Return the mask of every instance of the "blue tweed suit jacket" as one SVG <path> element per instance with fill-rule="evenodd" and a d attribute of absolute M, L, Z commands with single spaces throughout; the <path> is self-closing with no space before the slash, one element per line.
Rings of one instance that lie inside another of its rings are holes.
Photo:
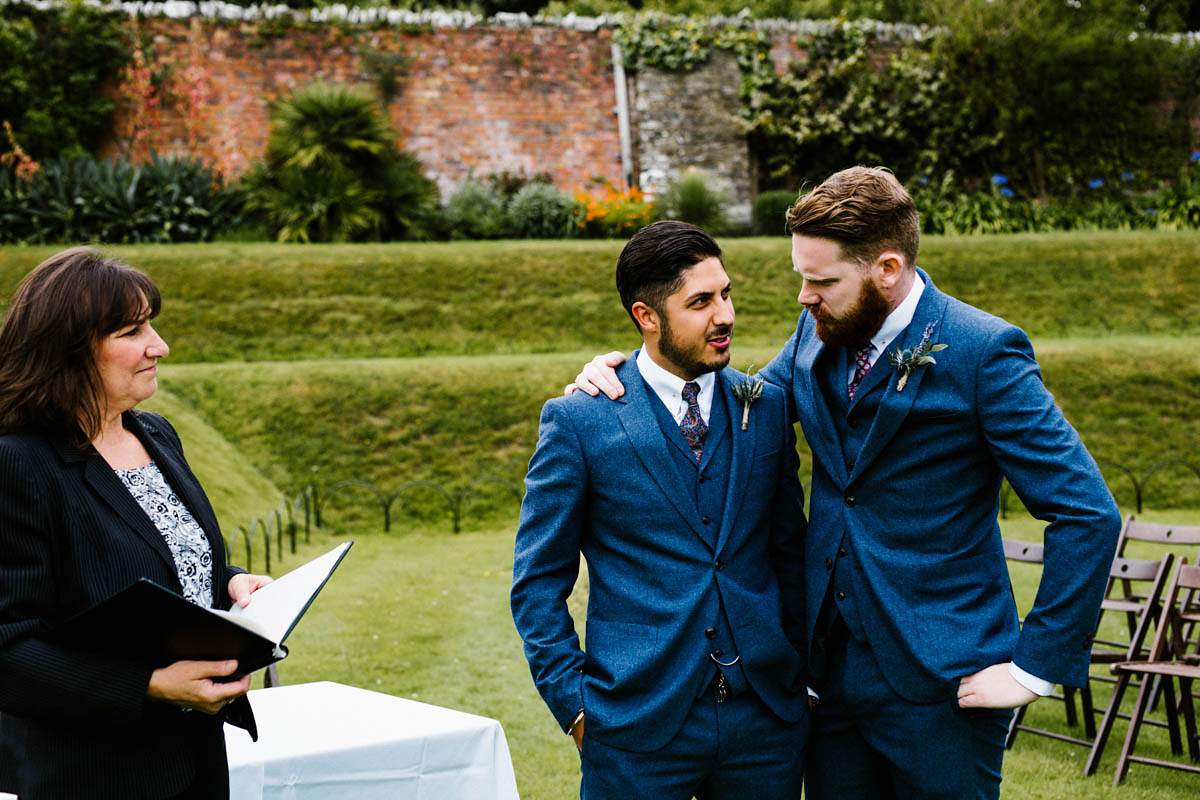
<path fill-rule="evenodd" d="M 1094 461 L 1045 388 L 1028 338 L 1017 328 L 940 292 L 922 271 L 926 286 L 910 326 L 889 348 L 913 348 L 931 323 L 934 341 L 949 346 L 936 354 L 936 364 L 916 368 L 900 392 L 897 371 L 883 353 L 858 389 L 852 403 L 879 402 L 859 452 L 847 452 L 832 415 L 846 411 L 832 408 L 818 381 L 842 355 L 817 339 L 811 314 L 801 313 L 795 334 L 762 375 L 790 392 L 794 412 L 814 456 L 806 560 L 806 630 L 811 636 L 841 547 L 853 554 L 854 594 L 870 645 L 894 690 L 913 701 L 926 703 L 954 696 L 958 679 L 987 666 L 1011 660 L 1036 677 L 1079 687 L 1086 681 L 1092 637 L 1120 526 L 1119 513 Z M 1034 517 L 1045 521 L 1046 561 L 1036 602 L 1020 630 L 997 521 L 999 489 L 1005 477 Z"/>
<path fill-rule="evenodd" d="M 537 447 L 530 463 L 515 546 L 512 609 L 537 688 L 564 731 L 581 708 L 587 712 L 587 736 L 627 750 L 645 752 L 662 747 L 676 732 L 713 671 L 705 632 L 724 608 L 749 685 L 779 717 L 794 722 L 806 714 L 802 596 L 804 518 L 801 488 L 796 477 L 795 441 L 784 392 L 771 385 L 752 407 L 746 432 L 730 386 L 746 376 L 727 368 L 716 375 L 730 418 L 724 436 L 733 437 L 731 474 L 709 477 L 726 482 L 724 512 L 715 538 L 707 532 L 674 463 L 652 403 L 662 403 L 645 385 L 632 358 L 617 371 L 627 390 L 618 403 L 577 393 L 544 404 Z M 587 562 L 589 581 L 585 649 L 581 645 L 566 603 L 579 573 L 581 552 Z"/>

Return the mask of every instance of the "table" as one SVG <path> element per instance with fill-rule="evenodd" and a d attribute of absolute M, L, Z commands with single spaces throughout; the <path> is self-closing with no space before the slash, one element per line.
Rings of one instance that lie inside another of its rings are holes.
<path fill-rule="evenodd" d="M 318 682 L 250 691 L 250 699 L 258 723 L 259 741 L 254 744 L 245 731 L 226 725 L 232 800 L 375 800 L 379 798 L 423 800 L 518 800 L 512 762 L 500 723 L 483 717 L 330 682 Z"/>

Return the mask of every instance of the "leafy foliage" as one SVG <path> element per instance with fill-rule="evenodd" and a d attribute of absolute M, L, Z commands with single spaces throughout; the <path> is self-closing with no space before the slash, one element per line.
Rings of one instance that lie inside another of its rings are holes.
<path fill-rule="evenodd" d="M 153 154 L 147 164 L 134 164 L 124 159 L 98 160 L 86 155 L 46 161 L 30 178 L 21 178 L 12 170 L 0 170 L 0 241 L 27 243 L 75 242 L 92 240 L 113 243 L 210 241 L 217 232 L 236 223 L 241 207 L 237 196 L 210 167 L 192 159 L 163 158 Z"/>
<path fill-rule="evenodd" d="M 1145 178 L 1162 177 L 1164 168 L 1172 173 L 1190 150 L 1190 128 L 1200 56 L 1198 48 L 1178 47 L 1161 38 L 1131 35 L 1138 20 L 1127 4 L 1114 0 L 1072 5 L 1054 0 L 967 0 L 949 7 L 944 20 L 947 34 L 938 39 L 937 52 L 954 96 L 964 98 L 969 117 L 994 134 L 997 146 L 985 155 L 993 170 L 1009 175 L 1016 190 L 1041 198 L 1062 196 L 1096 178 L 1111 182 L 1129 170 Z"/>
<path fill-rule="evenodd" d="M 728 192 L 710 186 L 713 179 L 698 169 L 688 168 L 671 181 L 659 201 L 659 213 L 663 218 L 680 220 L 701 227 L 713 235 L 722 235 L 728 231 L 728 223 L 724 210 L 729 200 Z"/>
<path fill-rule="evenodd" d="M 784 189 L 764 191 L 755 199 L 751 213 L 752 228 L 755 235 L 763 235 L 772 236 L 786 233 L 786 211 L 797 199 L 796 192 Z"/>
<path fill-rule="evenodd" d="M 504 207 L 504 200 L 500 192 L 489 183 L 472 177 L 461 182 L 450 195 L 443 211 L 443 220 L 451 239 L 492 239 L 504 237 L 509 227 Z"/>
<path fill-rule="evenodd" d="M 576 202 L 572 197 L 560 193 L 552 184 L 537 182 L 527 184 L 517 191 L 508 205 L 507 212 L 513 236 L 517 238 L 531 238 L 552 239 L 569 237 L 574 230 L 572 223 Z"/>
<path fill-rule="evenodd" d="M 397 148 L 392 132 L 368 93 L 318 82 L 275 104 L 272 113 L 272 128 L 264 158 L 244 177 L 249 209 L 262 216 L 271 235 L 281 241 L 355 241 L 426 237 L 437 196 L 436 186 L 421 174 L 420 163 Z"/>
<path fill-rule="evenodd" d="M 995 144 L 995 138 L 962 112 L 963 100 L 955 95 L 944 68 L 923 43 L 917 42 L 895 51 L 880 48 L 870 37 L 868 25 L 848 22 L 813 36 L 806 65 L 780 75 L 765 67 L 748 75 L 744 89 L 743 118 L 754 149 L 765 167 L 766 187 L 793 187 L 822 180 L 828 174 L 855 163 L 886 164 L 900 175 L 955 172 L 961 175 L 977 171 L 980 154 Z"/>
<path fill-rule="evenodd" d="M 11 122 L 16 137 L 36 160 L 91 152 L 110 127 L 116 104 L 111 96 L 101 90 L 107 82 L 116 78 L 130 58 L 130 50 L 121 24 L 124 14 L 73 3 L 62 8 L 0 3 L 0 118 Z"/>

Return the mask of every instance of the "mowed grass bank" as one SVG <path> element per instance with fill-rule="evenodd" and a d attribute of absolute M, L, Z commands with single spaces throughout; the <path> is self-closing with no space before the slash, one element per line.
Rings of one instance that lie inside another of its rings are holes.
<path fill-rule="evenodd" d="M 156 277 L 166 297 L 158 327 L 172 345 L 176 362 L 564 352 L 603 349 L 629 338 L 632 324 L 619 306 L 612 279 L 620 241 L 504 241 L 381 245 L 328 245 L 222 244 L 118 247 L 111 250 Z M 1200 294 L 1196 288 L 1200 234 L 1193 232 L 1102 233 L 925 238 L 919 261 L 940 288 L 1019 325 L 1036 337 L 1196 333 L 1200 327 Z M 777 347 L 794 327 L 799 280 L 791 271 L 789 238 L 725 239 L 726 264 L 733 281 L 742 343 Z M 21 277 L 55 248 L 0 248 L 0 297 L 7 297 Z"/>
<path fill-rule="evenodd" d="M 364 479 L 390 492 L 409 480 L 431 480 L 455 490 L 486 474 L 520 486 L 536 440 L 539 411 L 546 398 L 558 394 L 590 353 L 223 364 L 163 364 L 160 380 L 166 392 L 184 402 L 225 437 L 273 484 L 292 494 L 311 482 L 323 490 L 341 480 Z M 1112 337 L 1100 340 L 1056 340 L 1041 348 L 1040 357 L 1046 382 L 1096 458 L 1125 465 L 1139 475 L 1162 458 L 1199 459 L 1195 446 L 1200 439 L 1200 336 L 1155 339 Z M 1200 480 L 1185 469 L 1170 469 L 1153 478 L 1146 496 L 1148 508 L 1200 507 Z M 517 503 L 506 489 L 492 486 L 468 509 L 467 526 L 477 527 L 511 513 Z M 395 513 L 399 521 L 411 513 L 424 520 L 446 519 L 439 500 L 431 495 L 416 495 Z M 734 366 L 763 365 L 774 353 L 773 349 L 735 346 Z M 1132 490 L 1117 472 L 1108 473 L 1119 502 L 1132 504 Z M 365 492 L 345 496 L 378 520 Z M 801 442 L 802 478 L 811 473 L 808 449 Z"/>

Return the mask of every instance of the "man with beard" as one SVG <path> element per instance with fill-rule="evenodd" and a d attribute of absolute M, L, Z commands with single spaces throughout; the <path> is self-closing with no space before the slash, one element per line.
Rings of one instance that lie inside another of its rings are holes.
<path fill-rule="evenodd" d="M 800 792 L 808 727 L 803 631 L 803 501 L 786 392 L 770 385 L 749 393 L 750 378 L 727 367 L 734 322 L 730 285 L 717 244 L 701 229 L 668 220 L 643 228 L 627 243 L 617 263 L 616 282 L 624 306 L 644 339 L 644 348 L 617 373 L 629 389 L 620 403 L 578 394 L 545 403 L 515 544 L 511 604 L 536 686 L 563 730 L 572 735 L 581 757 L 581 796 L 589 800 L 796 799 Z M 581 552 L 588 564 L 586 650 L 580 646 L 566 603 L 578 576 Z"/>
<path fill-rule="evenodd" d="M 1005 733 L 1014 709 L 1050 692 L 1056 683 L 1082 687 L 1087 680 L 1091 641 L 1120 525 L 1117 508 L 1091 456 L 1044 387 L 1029 339 L 1019 329 L 940 292 L 926 272 L 915 267 L 919 237 L 918 215 L 910 197 L 889 170 L 858 167 L 836 173 L 788 210 L 793 265 L 803 282 L 798 301 L 804 306 L 794 335 L 761 375 L 790 393 L 793 418 L 800 421 L 814 461 L 806 555 L 806 633 L 811 641 L 809 665 L 820 701 L 814 713 L 805 798 L 998 798 Z M 1046 560 L 1035 604 L 1019 630 L 997 519 L 999 488 L 1005 477 L 1033 516 L 1045 521 Z M 618 395 L 601 361 L 594 361 L 577 380 Z"/>

